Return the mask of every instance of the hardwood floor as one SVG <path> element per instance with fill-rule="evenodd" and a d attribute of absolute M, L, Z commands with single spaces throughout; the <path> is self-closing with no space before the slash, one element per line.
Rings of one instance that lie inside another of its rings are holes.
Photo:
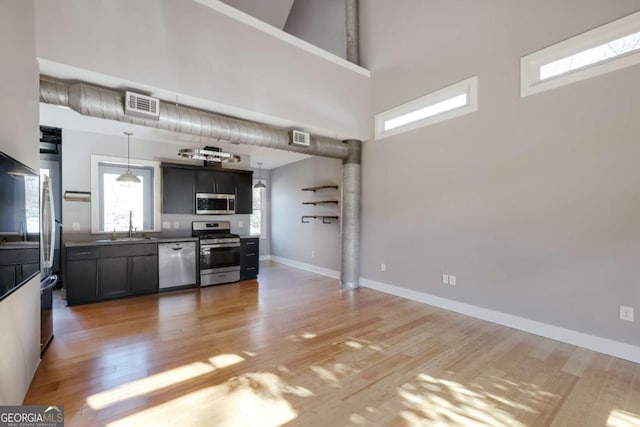
<path fill-rule="evenodd" d="M 274 426 L 278 425 L 313 426 L 413 426 L 454 425 L 518 426 L 539 425 L 578 426 L 640 426 L 640 365 L 367 289 L 340 291 L 335 280 L 268 261 L 261 266 L 260 280 L 68 308 L 59 300 L 55 312 L 55 338 L 43 358 L 24 404 L 64 405 L 66 425 Z"/>

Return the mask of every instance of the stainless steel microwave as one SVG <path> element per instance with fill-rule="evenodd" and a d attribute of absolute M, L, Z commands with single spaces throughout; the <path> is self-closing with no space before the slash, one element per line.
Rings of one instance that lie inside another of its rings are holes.
<path fill-rule="evenodd" d="M 195 213 L 198 215 L 214 215 L 235 214 L 235 195 L 230 194 L 195 193 Z"/>

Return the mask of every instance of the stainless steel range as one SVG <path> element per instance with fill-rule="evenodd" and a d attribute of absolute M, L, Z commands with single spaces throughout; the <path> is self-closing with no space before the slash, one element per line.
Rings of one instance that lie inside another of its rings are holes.
<path fill-rule="evenodd" d="M 201 286 L 205 286 L 240 281 L 240 239 L 238 235 L 230 233 L 230 221 L 207 222 L 201 221 L 192 222 L 192 237 L 199 237 L 200 247 L 200 280 Z"/>

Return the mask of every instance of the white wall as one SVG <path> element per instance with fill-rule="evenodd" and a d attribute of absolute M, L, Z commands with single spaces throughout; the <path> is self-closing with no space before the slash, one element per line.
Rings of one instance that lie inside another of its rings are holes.
<path fill-rule="evenodd" d="M 312 219 L 306 224 L 301 223 L 301 215 L 317 215 L 340 216 L 340 205 L 301 205 L 304 201 L 340 199 L 340 190 L 320 190 L 316 192 L 301 191 L 302 188 L 324 185 L 337 185 L 341 188 L 342 164 L 340 160 L 317 157 L 313 157 L 271 170 L 271 255 L 277 257 L 330 270 L 335 272 L 340 270 L 340 221 L 335 221 L 331 224 L 324 224 L 318 219 Z"/>
<path fill-rule="evenodd" d="M 640 141 L 640 68 L 636 66 L 526 98 L 519 98 L 520 57 L 640 9 L 639 0 L 606 1 L 582 0 L 521 2 L 486 0 L 385 1 L 373 0 L 362 3 L 363 57 L 372 70 L 372 110 L 377 113 L 474 75 L 479 75 L 479 112 L 393 137 L 363 144 L 362 277 L 372 280 L 638 346 L 640 342 L 640 323 L 623 322 L 618 319 L 619 304 L 630 305 L 640 312 L 639 262 L 640 246 Z M 441 278 L 443 273 L 457 275 L 457 287 L 444 286 Z M 380 263 L 386 263 L 386 272 L 380 272 Z"/>
<path fill-rule="evenodd" d="M 38 71 L 35 55 L 34 4 L 32 0 L 15 1 L 11 0 L 0 0 L 0 56 L 3 62 L 0 71 L 0 150 L 35 169 L 39 168 L 38 130 Z M 21 405 L 39 362 L 40 342 L 40 317 L 39 276 L 38 276 L 0 302 L 0 342 L 2 346 L 0 353 L 0 405 Z"/>
<path fill-rule="evenodd" d="M 342 58 L 346 58 L 346 7 L 345 0 L 326 0 L 320 2 L 316 0 L 295 0 L 284 28 L 285 31 L 334 54 Z"/>
<path fill-rule="evenodd" d="M 157 0 L 153 2 L 122 0 L 111 0 L 107 2 L 71 2 L 67 0 L 37 1 L 36 13 L 38 58 L 143 85 L 228 106 L 244 111 L 260 113 L 273 118 L 297 124 L 303 128 L 321 129 L 329 136 L 366 138 L 370 132 L 367 123 L 369 112 L 369 77 L 358 72 L 330 61 L 247 25 L 194 1 Z"/>
<path fill-rule="evenodd" d="M 62 182 L 63 192 L 68 191 L 91 191 L 91 177 L 90 158 L 92 154 L 126 158 L 127 152 L 126 136 L 120 137 L 63 128 L 62 163 Z M 64 235 L 64 240 L 82 240 L 104 238 L 97 235 L 91 235 L 91 203 L 81 202 L 63 201 Z M 218 220 L 230 221 L 234 232 L 244 234 L 248 233 L 249 225 L 249 215 L 214 216 L 163 214 L 161 220 L 170 222 L 171 228 L 162 230 L 162 235 L 182 237 L 191 235 L 191 221 Z M 160 162 L 183 163 L 200 166 L 203 162 L 186 161 L 177 156 L 177 151 L 185 146 L 138 139 L 134 135 L 131 140 L 131 159 L 152 160 Z M 249 169 L 250 160 L 248 156 L 242 156 L 242 162 L 231 166 L 236 169 Z M 73 231 L 72 227 L 74 222 L 80 223 L 80 231 Z M 175 229 L 174 222 L 179 222 L 179 227 Z"/>

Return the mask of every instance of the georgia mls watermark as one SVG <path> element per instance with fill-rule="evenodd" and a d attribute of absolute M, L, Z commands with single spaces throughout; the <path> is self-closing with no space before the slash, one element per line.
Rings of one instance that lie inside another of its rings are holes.
<path fill-rule="evenodd" d="M 0 427 L 64 427 L 64 406 L 0 406 Z"/>

